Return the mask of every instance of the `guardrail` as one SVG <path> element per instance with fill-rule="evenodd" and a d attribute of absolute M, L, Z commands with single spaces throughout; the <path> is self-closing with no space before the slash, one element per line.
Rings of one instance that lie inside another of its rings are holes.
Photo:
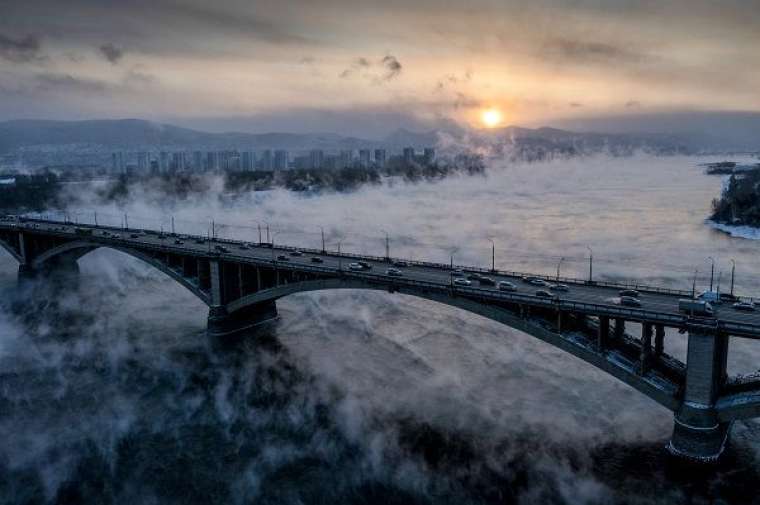
<path fill-rule="evenodd" d="M 468 286 L 457 286 L 451 283 L 439 283 L 358 271 L 345 270 L 308 264 L 301 264 L 237 255 L 231 252 L 223 253 L 216 251 L 201 252 L 173 244 L 155 244 L 140 242 L 140 247 L 159 252 L 174 252 L 202 257 L 211 256 L 230 259 L 243 263 L 267 265 L 284 270 L 304 271 L 369 280 L 384 286 L 395 286 L 404 285 L 462 295 L 491 302 L 498 301 L 546 307 L 598 316 L 619 317 L 634 321 L 660 323 L 670 326 L 701 328 L 712 331 L 717 330 L 738 336 L 760 337 L 760 325 L 696 318 L 630 307 L 564 300 L 560 297 L 550 299 L 525 294 Z M 354 260 L 364 260 L 378 262 L 389 261 L 383 257 L 349 254 L 283 245 L 276 245 L 274 250 L 291 251 L 296 250 L 310 254 L 338 257 Z M 19 221 L 73 226 L 98 230 L 107 230 L 122 233 L 160 234 L 160 231 L 103 226 L 83 225 L 72 223 L 25 218 Z M 515 272 L 493 271 L 481 268 L 455 265 L 465 271 L 490 273 L 497 275 L 517 277 L 528 276 L 556 282 L 556 277 Z M 109 245 L 134 246 L 134 241 L 94 234 L 82 238 Z M 635 284 L 595 283 L 569 278 L 560 278 L 561 282 L 602 287 L 612 287 L 620 289 L 632 288 Z M 390 261 L 403 261 L 407 264 L 450 271 L 451 265 L 390 258 Z M 218 238 L 211 239 L 211 243 L 252 246 L 257 247 L 256 243 Z M 169 237 L 208 241 L 208 237 L 188 234 L 163 234 Z M 691 296 L 691 292 L 658 288 L 655 292 L 663 294 L 674 294 Z M 71 237 L 71 233 L 54 230 L 46 230 L 50 234 Z M 0 228 L 8 223 L 0 219 Z M 638 291 L 648 292 L 639 286 Z"/>

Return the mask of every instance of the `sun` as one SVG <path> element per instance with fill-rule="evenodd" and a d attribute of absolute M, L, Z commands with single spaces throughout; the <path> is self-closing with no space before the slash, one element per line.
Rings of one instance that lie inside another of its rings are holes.
<path fill-rule="evenodd" d="M 486 127 L 491 128 L 498 126 L 502 120 L 502 115 L 499 110 L 494 108 L 490 108 L 482 112 L 481 119 L 483 123 Z"/>

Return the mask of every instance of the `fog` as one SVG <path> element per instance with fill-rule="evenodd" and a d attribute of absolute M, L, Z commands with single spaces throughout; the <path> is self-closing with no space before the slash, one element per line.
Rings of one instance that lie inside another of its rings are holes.
<path fill-rule="evenodd" d="M 3 251 L 0 263 L 0 437 L 0 495 L 15 503 L 26 497 L 49 501 L 296 503 L 333 502 L 385 503 L 484 502 L 529 503 L 636 503 L 710 502 L 745 503 L 757 480 L 758 427 L 754 421 L 735 425 L 730 458 L 743 472 L 721 471 L 713 478 L 698 482 L 669 471 L 662 451 L 672 428 L 672 414 L 644 396 L 594 368 L 524 334 L 467 312 L 402 295 L 346 290 L 297 294 L 278 301 L 279 319 L 223 349 L 205 338 L 205 306 L 168 277 L 121 253 L 101 249 L 82 258 L 79 284 L 54 289 L 44 282 L 18 290 L 13 261 Z M 319 248 L 323 225 L 329 249 L 383 255 L 387 231 L 393 256 L 465 264 L 489 265 L 493 238 L 498 268 L 554 274 L 562 256 L 562 275 L 587 276 L 589 246 L 593 251 L 594 276 L 690 288 L 695 267 L 704 288 L 711 255 L 724 272 L 737 260 L 737 291 L 750 295 L 759 291 L 757 243 L 715 231 L 704 223 L 722 180 L 702 174 L 696 158 L 590 158 L 521 165 L 493 161 L 485 177 L 454 177 L 435 183 L 408 184 L 395 180 L 349 193 L 300 194 L 279 190 L 241 195 L 224 194 L 221 181 L 213 181 L 214 192 L 176 201 L 143 186 L 120 205 L 100 202 L 95 191 L 78 193 L 79 202 L 67 210 L 79 219 L 119 224 L 126 212 L 130 227 L 169 228 L 172 215 L 178 232 L 206 234 L 212 219 L 217 235 L 258 240 L 258 220 L 279 243 Z M 760 351 L 751 343 L 732 339 L 730 366 L 733 374 L 755 371 Z M 667 351 L 684 359 L 685 337 L 668 332 Z"/>

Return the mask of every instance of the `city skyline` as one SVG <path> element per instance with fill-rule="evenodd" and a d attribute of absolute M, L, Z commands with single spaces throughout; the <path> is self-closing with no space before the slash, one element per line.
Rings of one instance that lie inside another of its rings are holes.
<path fill-rule="evenodd" d="M 100 2 L 77 0 L 64 4 L 45 0 L 32 2 L 6 1 L 0 27 L 0 119 L 23 117 L 71 119 L 133 117 L 220 129 L 268 130 L 333 131 L 339 128 L 373 134 L 401 127 L 422 129 L 451 125 L 482 128 L 517 124 L 532 126 L 593 118 L 658 116 L 697 111 L 760 111 L 760 61 L 755 49 L 760 41 L 755 2 L 696 2 L 640 3 L 580 1 L 573 4 L 544 0 L 526 7 L 513 2 L 476 1 L 458 7 L 425 0 L 414 2 L 249 2 L 227 1 L 212 8 L 200 2 Z"/>

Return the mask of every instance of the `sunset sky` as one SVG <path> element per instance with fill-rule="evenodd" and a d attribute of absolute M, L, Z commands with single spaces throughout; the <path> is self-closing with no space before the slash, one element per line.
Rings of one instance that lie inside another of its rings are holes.
<path fill-rule="evenodd" d="M 94 0 L 0 0 L 0 118 L 48 118 L 67 119 L 129 117 L 213 124 L 214 117 L 229 120 L 257 117 L 281 129 L 300 123 L 315 129 L 324 118 L 357 123 L 358 128 L 376 118 L 384 124 L 417 127 L 452 122 L 476 127 L 548 124 L 565 118 L 697 110 L 760 111 L 760 1 L 535 1 L 483 0 L 472 1 L 396 0 L 372 2 L 357 0 L 266 1 Z"/>

